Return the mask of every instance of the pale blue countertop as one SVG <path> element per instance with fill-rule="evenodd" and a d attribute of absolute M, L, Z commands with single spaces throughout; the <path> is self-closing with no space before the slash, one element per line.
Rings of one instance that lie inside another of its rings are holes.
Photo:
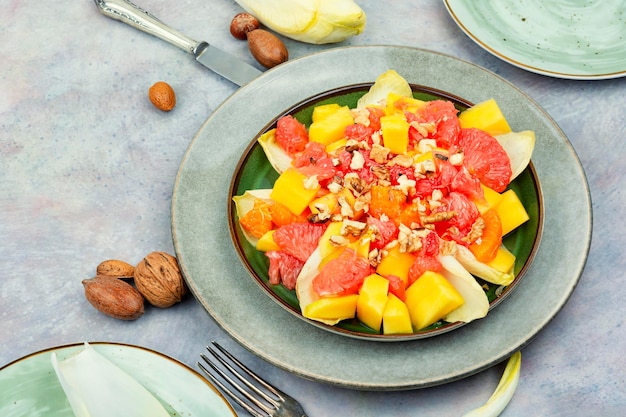
<path fill-rule="evenodd" d="M 136 322 L 117 321 L 100 314 L 85 301 L 81 280 L 93 276 L 98 262 L 113 258 L 135 263 L 152 250 L 174 253 L 170 225 L 171 196 L 177 170 L 190 141 L 206 119 L 237 87 L 194 62 L 192 57 L 166 43 L 101 15 L 92 0 L 49 2 L 26 0 L 4 2 L 0 16 L 0 163 L 0 367 L 29 353 L 53 346 L 84 341 L 124 342 L 157 350 L 195 367 L 195 360 L 208 342 L 216 339 L 232 349 L 253 368 L 301 400 L 309 416 L 458 416 L 488 400 L 503 370 L 502 364 L 457 382 L 426 389 L 397 392 L 361 392 L 318 383 L 296 377 L 261 360 L 236 344 L 207 314 L 192 296 L 167 311 L 148 307 L 144 316 Z M 626 79 L 599 81 L 567 81 L 529 73 L 491 56 L 465 36 L 450 17 L 441 1 L 401 2 L 359 1 L 369 17 L 366 32 L 342 45 L 390 44 L 425 48 L 459 57 L 491 70 L 523 90 L 550 114 L 572 142 L 588 177 L 594 213 L 593 238 L 586 268 L 572 297 L 552 322 L 523 350 L 520 386 L 503 416 L 619 416 L 626 408 L 626 340 L 624 326 L 626 291 L 622 281 L 626 270 L 623 178 L 626 173 Z M 138 4 L 191 37 L 208 41 L 255 65 L 245 43 L 232 38 L 228 30 L 230 19 L 241 10 L 232 0 L 142 1 Z M 170 114 L 155 110 L 147 99 L 147 89 L 158 80 L 168 81 L 177 92 L 178 104 Z M 329 48 L 286 41 L 292 59 Z"/>

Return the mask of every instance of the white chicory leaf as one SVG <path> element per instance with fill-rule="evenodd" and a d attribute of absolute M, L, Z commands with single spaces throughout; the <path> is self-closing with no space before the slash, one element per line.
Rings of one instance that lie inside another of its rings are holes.
<path fill-rule="evenodd" d="M 248 190 L 242 195 L 233 197 L 233 201 L 234 201 L 238 218 L 241 218 L 253 208 L 255 200 L 259 199 L 267 202 L 271 202 L 270 196 L 272 189 L 259 189 L 257 190 Z M 241 229 L 246 239 L 254 248 L 258 242 L 258 238 L 257 238 L 248 232 L 242 227 Z"/>
<path fill-rule="evenodd" d="M 239 5 L 269 28 L 286 37 L 303 42 L 315 44 L 323 44 L 340 42 L 352 36 L 360 34 L 364 30 L 366 22 L 366 13 L 352 0 L 235 0 Z"/>
<path fill-rule="evenodd" d="M 502 377 L 493 394 L 484 405 L 465 414 L 461 417 L 498 417 L 512 399 L 518 385 L 521 366 L 521 352 L 517 351 L 509 358 Z"/>
<path fill-rule="evenodd" d="M 137 381 L 113 363 L 93 349 L 89 344 L 85 342 L 85 348 L 78 353 L 59 362 L 55 351 L 51 357 L 52 365 L 76 417 L 101 417 L 122 416 L 145 417 L 169 417 L 170 415 L 155 397 Z"/>
<path fill-rule="evenodd" d="M 276 140 L 276 134 L 275 136 L 276 129 L 271 129 L 271 130 L 262 135 L 258 140 L 258 142 L 264 151 L 268 160 L 274 169 L 280 174 L 292 165 L 293 158 L 280 146 Z"/>
<path fill-rule="evenodd" d="M 496 139 L 504 149 L 509 157 L 512 171 L 511 181 L 517 177 L 529 164 L 535 145 L 535 133 L 530 130 L 519 132 L 512 132 L 505 134 L 495 136 Z"/>
<path fill-rule="evenodd" d="M 439 255 L 438 258 L 443 268 L 441 272 L 444 277 L 451 283 L 464 299 L 464 303 L 459 307 L 448 314 L 445 318 L 446 321 L 451 322 L 461 321 L 466 322 L 485 317 L 489 309 L 489 301 L 484 291 L 473 276 L 451 255 Z"/>
<path fill-rule="evenodd" d="M 378 76 L 374 83 L 370 88 L 367 93 L 360 98 L 357 103 L 357 108 L 361 109 L 370 106 L 380 105 L 387 99 L 389 94 L 393 93 L 403 97 L 412 97 L 412 90 L 407 81 L 394 70 L 388 70 Z"/>
<path fill-rule="evenodd" d="M 460 262 L 467 271 L 476 276 L 496 285 L 508 286 L 512 283 L 515 277 L 512 271 L 502 272 L 488 265 L 477 260 L 473 253 L 468 248 L 461 245 L 457 245 L 456 259 Z M 501 246 L 502 250 L 508 250 L 503 246 Z"/>

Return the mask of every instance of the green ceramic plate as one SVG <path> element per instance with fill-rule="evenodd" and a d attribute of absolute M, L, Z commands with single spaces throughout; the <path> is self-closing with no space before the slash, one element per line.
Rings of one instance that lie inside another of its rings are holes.
<path fill-rule="evenodd" d="M 268 295 L 293 314 L 311 324 L 332 332 L 361 339 L 383 341 L 403 341 L 436 336 L 467 324 L 459 322 L 451 323 L 440 321 L 414 334 L 392 335 L 382 335 L 355 319 L 345 320 L 334 326 L 329 326 L 302 316 L 295 291 L 286 289 L 283 285 L 269 285 L 268 269 L 269 263 L 267 257 L 252 246 L 243 235 L 233 203 L 229 212 L 229 222 L 232 239 L 241 260 L 254 279 Z M 256 135 L 244 153 L 235 171 L 230 190 L 229 197 L 241 195 L 247 190 L 272 188 L 278 175 L 270 164 L 257 140 L 263 134 L 268 130 L 276 127 L 276 120 L 289 113 L 306 126 L 310 125 L 314 107 L 332 102 L 355 109 L 358 99 L 368 90 L 372 83 L 349 86 L 322 93 L 306 100 L 274 118 L 267 127 Z M 539 185 L 532 164 L 508 187 L 515 190 L 529 214 L 530 220 L 505 237 L 504 244 L 516 257 L 515 280 L 504 290 L 498 286 L 479 279 L 480 285 L 484 287 L 490 303 L 490 310 L 505 299 L 519 283 L 532 260 L 540 240 L 542 225 L 542 213 L 541 194 Z M 460 112 L 473 104 L 450 94 L 423 86 L 412 85 L 415 98 L 425 101 L 440 99 L 452 101 Z"/>
<path fill-rule="evenodd" d="M 549 0 L 483 1 L 453 0 L 443 0 L 454 21 L 470 38 L 487 51 L 509 63 L 530 71 L 559 78 L 576 79 L 606 79 L 626 76 L 626 2 L 601 0 Z"/>
<path fill-rule="evenodd" d="M 172 232 L 177 258 L 190 290 L 209 315 L 236 341 L 261 358 L 287 371 L 303 377 L 343 387 L 367 390 L 391 390 L 421 388 L 457 380 L 497 364 L 528 343 L 553 319 L 570 297 L 580 277 L 586 260 L 591 238 L 591 202 L 583 169 L 568 139 L 545 111 L 518 88 L 491 72 L 465 61 L 435 52 L 408 47 L 364 46 L 331 49 L 287 62 L 270 70 L 237 91 L 212 113 L 192 141 L 181 163 L 172 196 Z M 343 336 L 312 326 L 273 301 L 249 275 L 239 258 L 231 240 L 228 219 L 230 208 L 229 185 L 238 163 L 253 138 L 266 128 L 274 118 L 310 97 L 345 86 L 371 82 L 387 69 L 394 69 L 410 83 L 427 86 L 476 103 L 494 97 L 515 131 L 532 128 L 538 136 L 532 162 L 543 194 L 543 230 L 538 250 L 521 283 L 490 315 L 453 331 L 434 337 L 397 343 L 379 343 Z"/>
<path fill-rule="evenodd" d="M 159 400 L 172 417 L 195 416 L 236 417 L 235 412 L 218 390 L 195 371 L 181 363 L 163 354 L 143 348 L 124 344 L 89 342 L 92 347 L 138 381 Z M 51 353 L 56 351 L 59 361 L 83 349 L 83 343 L 52 348 L 37 352 L 15 361 L 0 368 L 0 416 L 5 417 L 75 417 L 51 363 Z"/>

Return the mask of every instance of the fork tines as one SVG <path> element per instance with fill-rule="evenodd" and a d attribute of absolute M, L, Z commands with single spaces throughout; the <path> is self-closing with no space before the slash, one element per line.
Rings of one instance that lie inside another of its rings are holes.
<path fill-rule="evenodd" d="M 197 363 L 200 368 L 218 387 L 252 415 L 258 417 L 266 417 L 276 415 L 276 411 L 280 408 L 285 399 L 286 395 L 276 388 L 267 383 L 217 343 L 213 341 L 212 345 L 216 348 L 209 346 L 205 347 L 212 357 L 201 354 L 201 358 L 210 366 L 210 370 L 200 362 Z"/>

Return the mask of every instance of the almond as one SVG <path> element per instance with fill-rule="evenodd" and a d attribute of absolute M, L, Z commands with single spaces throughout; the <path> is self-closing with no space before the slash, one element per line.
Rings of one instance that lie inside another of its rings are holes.
<path fill-rule="evenodd" d="M 99 311 L 111 317 L 122 320 L 134 320 L 140 317 L 144 312 L 144 300 L 141 294 L 131 285 L 124 281 L 114 277 L 101 275 L 90 279 L 86 279 L 82 281 L 85 291 L 85 295 L 89 303 Z"/>
<path fill-rule="evenodd" d="M 262 65 L 267 68 L 271 68 L 288 60 L 288 50 L 282 41 L 275 35 L 263 29 L 255 29 L 247 33 L 248 46 L 251 53 L 256 60 Z"/>
<path fill-rule="evenodd" d="M 98 265 L 96 269 L 96 274 L 101 275 L 112 276 L 118 278 L 132 278 L 134 271 L 134 267 L 126 262 L 118 260 L 105 260 Z"/>
<path fill-rule="evenodd" d="M 153 105 L 158 109 L 167 112 L 171 111 L 175 107 L 176 103 L 176 97 L 175 93 L 173 89 L 167 82 L 159 81 L 150 87 L 149 92 L 149 98 Z"/>

